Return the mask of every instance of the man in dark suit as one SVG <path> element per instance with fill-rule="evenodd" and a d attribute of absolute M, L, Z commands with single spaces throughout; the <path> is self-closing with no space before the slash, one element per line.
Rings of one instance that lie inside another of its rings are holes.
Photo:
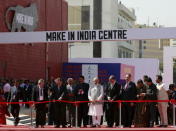
<path fill-rule="evenodd" d="M 22 95 L 23 97 L 22 91 L 19 86 L 19 83 L 17 81 L 13 81 L 11 85 L 11 86 L 10 92 L 8 98 L 8 102 L 19 102 L 19 100 L 22 100 Z M 10 110 L 11 113 L 15 120 L 14 123 L 15 126 L 19 125 L 18 124 L 20 119 L 19 117 L 20 105 L 18 104 L 11 104 L 10 107 L 11 107 Z"/>
<path fill-rule="evenodd" d="M 120 95 L 121 85 L 117 83 L 119 82 L 116 81 L 116 79 L 114 75 L 111 75 L 109 78 L 109 83 L 106 89 L 106 95 L 105 100 L 111 101 L 115 101 L 120 99 Z M 119 114 L 118 103 L 109 102 L 107 103 L 106 104 L 106 116 L 108 127 L 113 127 L 114 123 L 115 123 L 117 127 L 119 123 Z"/>
<path fill-rule="evenodd" d="M 32 95 L 31 97 L 32 94 L 32 86 L 29 81 L 30 80 L 25 80 L 23 89 L 24 91 L 24 96 L 26 96 L 22 99 L 24 99 L 24 102 L 32 101 L 31 100 Z M 25 104 L 25 107 L 28 108 L 29 108 L 29 104 Z"/>
<path fill-rule="evenodd" d="M 121 99 L 124 100 L 136 100 L 137 92 L 136 86 L 134 82 L 131 81 L 131 74 L 126 74 L 125 79 L 126 81 L 125 86 L 123 86 L 121 94 Z M 131 127 L 133 118 L 134 110 L 134 108 L 135 104 L 133 103 L 124 103 L 126 102 L 122 103 L 122 123 L 124 127 Z"/>
<path fill-rule="evenodd" d="M 33 93 L 32 97 L 33 101 L 38 102 L 43 102 L 48 100 L 48 93 L 46 87 L 45 89 L 45 84 L 43 79 L 39 79 L 41 80 L 38 80 L 38 84 L 35 88 L 34 86 Z M 35 104 L 36 116 L 36 128 L 38 128 L 40 124 L 41 128 L 44 128 L 44 126 L 46 123 L 46 119 L 47 107 L 47 103 L 37 103 L 39 104 Z"/>
<path fill-rule="evenodd" d="M 54 116 L 54 120 L 55 128 L 60 128 L 61 125 L 64 128 L 66 128 L 66 103 L 65 103 L 58 101 L 54 103 L 54 109 L 53 107 Z M 63 84 L 63 80 L 61 78 L 57 78 L 56 77 L 55 82 L 50 90 L 53 100 L 65 100 L 66 94 L 66 89 L 64 85 Z"/>
<path fill-rule="evenodd" d="M 75 91 L 76 101 L 88 101 L 88 95 L 89 85 L 90 84 L 86 83 L 85 82 L 84 76 L 80 76 L 79 78 L 79 82 L 77 86 L 76 87 Z M 88 103 L 80 103 L 78 106 L 78 119 L 77 117 L 78 121 L 78 127 L 82 127 L 81 126 L 83 120 L 83 126 L 86 127 L 87 127 L 87 126 L 89 123 L 88 109 L 89 109 Z"/>
<path fill-rule="evenodd" d="M 143 95 L 147 97 L 145 98 L 148 100 L 157 100 L 157 89 L 155 84 L 153 83 L 151 78 L 148 78 L 147 82 L 148 88 L 147 86 L 146 94 Z M 155 121 L 157 108 L 156 107 L 157 103 L 155 102 L 151 102 L 147 104 L 149 105 L 147 106 L 149 110 L 149 114 L 148 118 L 149 116 L 148 120 L 149 120 L 147 124 L 148 127 L 153 127 L 154 125 L 154 123 Z"/>
<path fill-rule="evenodd" d="M 48 84 L 47 87 L 48 85 L 48 96 L 50 103 L 49 101 L 48 108 L 48 125 L 54 125 L 54 117 L 55 115 L 54 110 L 54 106 L 55 102 L 52 101 L 55 100 L 54 96 L 53 95 L 52 88 L 55 87 L 55 83 L 54 78 L 51 78 L 51 80 Z"/>

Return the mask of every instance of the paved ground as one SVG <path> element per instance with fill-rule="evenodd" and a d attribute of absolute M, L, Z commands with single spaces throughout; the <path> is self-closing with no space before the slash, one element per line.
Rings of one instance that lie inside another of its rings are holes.
<path fill-rule="evenodd" d="M 3 131 L 11 131 L 9 130 L 13 129 L 13 131 L 22 130 L 30 130 L 35 131 L 36 129 L 33 128 L 35 124 L 35 111 L 32 107 L 32 111 L 31 108 L 27 108 L 21 107 L 20 114 L 20 119 L 21 119 L 18 126 L 16 127 L 13 126 L 14 118 L 12 117 L 8 117 L 7 120 L 7 125 L 5 126 L 0 126 L 0 131 L 2 130 Z M 43 129 L 38 128 L 37 130 L 55 130 L 61 131 L 68 130 L 66 131 L 71 130 L 75 130 L 73 131 L 80 130 L 82 131 L 87 130 L 97 130 L 101 131 L 114 130 L 140 130 L 138 131 L 147 130 L 176 130 L 176 126 L 175 128 L 171 126 L 167 128 L 155 128 L 157 127 L 153 128 L 106 128 L 106 126 L 102 126 L 102 128 L 60 128 L 56 129 L 52 126 L 45 126 L 45 128 L 44 129 L 42 128 Z M 32 116 L 32 121 L 31 118 L 31 114 Z M 103 124 L 106 125 L 106 123 Z"/>
<path fill-rule="evenodd" d="M 29 108 L 27 108 L 21 107 L 20 114 L 20 119 L 21 119 L 19 123 L 19 125 L 31 125 L 31 123 L 32 121 L 32 124 L 35 124 L 35 120 L 34 117 L 35 119 L 34 115 L 35 117 L 35 112 L 33 108 L 32 109 L 32 113 L 31 113 L 31 109 Z M 11 116 L 12 117 L 7 117 L 7 125 L 14 125 L 13 122 L 14 122 L 14 118 Z M 32 116 L 33 119 L 31 121 L 31 114 L 32 114 L 33 118 Z"/>
<path fill-rule="evenodd" d="M 56 131 L 92 131 L 90 130 L 99 131 L 108 131 L 112 130 L 117 131 L 131 131 L 129 130 L 136 131 L 147 131 L 151 130 L 156 131 L 169 131 L 167 130 L 171 131 L 176 130 L 176 128 L 171 127 L 167 128 L 55 128 L 48 126 L 47 126 L 44 128 L 34 128 L 27 126 L 16 126 L 18 127 L 10 126 L 1 126 L 0 129 L 0 131 L 22 131 L 26 130 L 35 131 L 53 131 L 51 130 Z"/>

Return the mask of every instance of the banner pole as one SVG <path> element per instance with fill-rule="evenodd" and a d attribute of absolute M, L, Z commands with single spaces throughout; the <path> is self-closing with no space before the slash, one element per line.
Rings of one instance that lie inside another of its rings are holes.
<path fill-rule="evenodd" d="M 175 127 L 175 104 L 173 104 L 173 127 Z"/>
<path fill-rule="evenodd" d="M 31 121 L 31 127 L 33 127 L 33 115 L 32 117 L 33 113 L 32 114 L 33 109 L 32 104 L 30 108 Z"/>
<path fill-rule="evenodd" d="M 121 113 L 122 115 L 121 111 L 122 112 L 121 108 L 121 104 L 123 103 L 119 102 L 119 128 L 123 128 L 122 123 Z"/>
<path fill-rule="evenodd" d="M 69 117 L 70 114 L 68 106 L 69 106 L 66 102 L 66 120 L 67 124 L 70 124 L 70 126 L 72 122 Z"/>
<path fill-rule="evenodd" d="M 75 106 L 76 104 L 75 115 L 75 119 L 76 117 L 75 122 L 75 126 L 78 127 L 78 106 L 76 102 Z"/>

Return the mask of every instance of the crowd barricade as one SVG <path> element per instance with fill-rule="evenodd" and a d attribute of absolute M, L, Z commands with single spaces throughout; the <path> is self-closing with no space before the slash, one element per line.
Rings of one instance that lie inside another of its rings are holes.
<path fill-rule="evenodd" d="M 122 125 L 122 115 L 121 117 L 122 110 L 121 108 L 123 103 L 145 103 L 156 102 L 154 103 L 161 102 L 167 102 L 172 104 L 173 106 L 173 124 L 174 128 L 176 124 L 175 122 L 176 118 L 175 117 L 176 100 L 123 100 L 111 101 L 105 100 L 101 100 L 99 101 L 95 101 L 93 102 L 97 102 L 110 103 L 108 102 L 114 103 L 118 103 L 119 105 L 119 126 L 121 129 Z M 92 101 L 74 101 L 58 100 L 51 100 L 53 101 L 48 101 L 36 102 L 32 101 L 24 102 L 0 102 L 0 104 L 27 104 L 32 105 L 45 103 L 56 102 L 61 102 L 69 104 L 71 104 L 75 105 L 76 108 L 75 113 L 76 115 L 75 124 L 77 128 L 77 124 L 78 108 L 79 104 L 84 103 L 91 103 Z M 33 126 L 33 117 L 32 119 L 33 113 L 33 106 L 30 106 L 31 123 L 31 126 Z"/>

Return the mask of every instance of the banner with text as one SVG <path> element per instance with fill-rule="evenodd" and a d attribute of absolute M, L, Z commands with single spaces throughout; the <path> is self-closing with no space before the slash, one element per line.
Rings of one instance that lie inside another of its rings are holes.
<path fill-rule="evenodd" d="M 90 30 L 70 31 L 51 31 L 31 32 L 1 32 L 0 35 L 0 44 L 4 44 L 7 43 L 11 44 L 15 43 L 43 43 L 47 42 L 48 43 L 53 42 L 51 43 L 60 42 L 62 43 L 67 42 L 80 42 L 99 41 L 117 41 L 134 40 L 138 40 L 143 39 L 141 40 L 148 39 L 176 39 L 176 27 L 170 27 L 168 28 L 138 28 L 124 29 L 104 30 Z"/>

